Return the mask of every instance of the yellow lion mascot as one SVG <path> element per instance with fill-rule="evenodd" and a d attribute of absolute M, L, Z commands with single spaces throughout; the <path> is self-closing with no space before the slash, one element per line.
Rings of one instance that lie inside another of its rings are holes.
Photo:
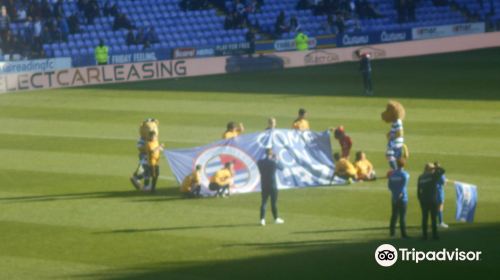
<path fill-rule="evenodd" d="M 384 112 L 381 113 L 381 117 L 384 122 L 391 124 L 391 128 L 387 135 L 388 145 L 387 143 L 386 157 L 388 161 L 391 168 L 395 169 L 397 168 L 396 161 L 397 159 L 402 158 L 408 159 L 409 155 L 408 149 L 404 142 L 404 138 L 403 121 L 406 114 L 404 106 L 400 102 L 390 100 L 388 103 Z"/>
<path fill-rule="evenodd" d="M 159 135 L 159 120 L 152 118 L 148 118 L 141 123 L 139 127 L 139 134 L 140 136 L 137 142 L 137 147 L 139 154 L 139 163 L 130 180 L 133 185 L 137 190 L 143 190 L 143 185 L 141 182 L 145 177 L 145 170 L 148 163 L 147 156 L 147 152 L 146 145 L 152 133 Z"/>

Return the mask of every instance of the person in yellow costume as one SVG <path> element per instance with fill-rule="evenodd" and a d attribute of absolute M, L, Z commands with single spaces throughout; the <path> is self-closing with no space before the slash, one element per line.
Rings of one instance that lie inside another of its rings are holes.
<path fill-rule="evenodd" d="M 309 130 L 310 128 L 309 123 L 306 118 L 307 117 L 307 113 L 305 109 L 301 108 L 300 107 L 298 114 L 298 118 L 293 122 L 292 127 L 294 129 L 302 131 Z"/>
<path fill-rule="evenodd" d="M 131 182 L 136 189 L 139 190 L 143 189 L 143 186 L 141 182 L 145 177 L 145 171 L 147 167 L 147 163 L 146 144 L 148 140 L 148 136 L 151 131 L 155 131 L 158 136 L 159 132 L 159 121 L 154 118 L 146 118 L 141 124 L 139 128 L 139 138 L 136 145 L 139 153 L 138 158 L 139 156 L 139 161 L 138 165 L 130 179 Z"/>
<path fill-rule="evenodd" d="M 160 158 L 164 145 L 159 143 L 158 136 L 154 130 L 149 133 L 148 141 L 146 145 L 147 166 L 145 172 L 146 173 L 145 180 L 145 185 L 143 190 L 147 192 L 155 192 L 160 170 L 159 169 L 159 162 Z"/>
<path fill-rule="evenodd" d="M 335 175 L 341 178 L 349 181 L 349 182 L 353 180 L 357 180 L 357 171 L 353 164 L 347 159 L 345 158 L 341 158 L 339 153 L 334 153 L 335 167 L 335 171 L 334 175 Z"/>
<path fill-rule="evenodd" d="M 228 139 L 233 138 L 238 136 L 242 133 L 244 132 L 244 128 L 243 123 L 236 124 L 236 122 L 232 121 L 227 124 L 227 128 L 225 132 L 223 133 L 222 138 L 224 139 Z"/>
<path fill-rule="evenodd" d="M 356 152 L 356 157 L 354 165 L 357 171 L 357 176 L 359 180 L 369 181 L 377 179 L 376 178 L 376 174 L 372 164 L 367 158 L 365 153 L 361 151 Z"/>
<path fill-rule="evenodd" d="M 201 165 L 196 165 L 194 172 L 187 176 L 186 176 L 181 185 L 180 191 L 185 198 L 193 198 L 200 197 L 201 187 Z"/>
<path fill-rule="evenodd" d="M 218 170 L 210 179 L 209 189 L 216 192 L 216 196 L 222 197 L 230 195 L 230 189 L 233 184 L 233 175 L 234 177 L 233 162 L 227 162 L 222 169 Z"/>

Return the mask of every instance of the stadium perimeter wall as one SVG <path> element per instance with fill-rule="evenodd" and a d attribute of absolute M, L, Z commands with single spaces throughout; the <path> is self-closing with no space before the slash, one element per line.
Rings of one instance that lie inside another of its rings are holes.
<path fill-rule="evenodd" d="M 83 67 L 41 72 L 0 75 L 0 93 L 14 92 L 71 87 L 152 80 L 209 75 L 269 69 L 278 69 L 311 66 L 353 61 L 357 61 L 356 51 L 369 52 L 374 59 L 382 59 L 445 53 L 495 47 L 500 47 L 500 32 L 478 34 L 425 40 L 409 41 L 395 43 L 370 45 L 342 48 L 323 49 L 300 52 L 282 52 L 266 55 L 252 57 L 240 56 L 230 56 L 193 59 L 180 59 L 149 62 Z"/>

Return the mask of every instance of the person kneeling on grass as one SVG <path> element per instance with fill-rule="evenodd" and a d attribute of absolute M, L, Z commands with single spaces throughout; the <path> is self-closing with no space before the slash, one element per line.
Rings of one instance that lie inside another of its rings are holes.
<path fill-rule="evenodd" d="M 145 172 L 145 183 L 143 191 L 148 192 L 155 192 L 156 188 L 157 181 L 159 176 L 159 166 L 160 154 L 164 147 L 164 144 L 159 144 L 158 135 L 154 130 L 149 133 L 149 138 L 146 144 L 147 164 Z"/>
<path fill-rule="evenodd" d="M 194 172 L 187 176 L 185 178 L 182 183 L 180 190 L 184 198 L 195 198 L 200 197 L 201 187 L 201 165 L 196 165 L 195 170 Z"/>
<path fill-rule="evenodd" d="M 361 151 L 356 152 L 356 157 L 354 165 L 357 171 L 357 175 L 359 180 L 367 181 L 376 180 L 376 174 L 370 161 L 366 158 L 366 154 Z"/>
<path fill-rule="evenodd" d="M 334 153 L 333 158 L 334 156 L 335 164 L 335 171 L 334 175 L 335 175 L 350 182 L 353 180 L 357 180 L 357 171 L 353 164 L 347 159 L 345 158 L 341 158 L 339 153 Z"/>
<path fill-rule="evenodd" d="M 230 195 L 230 188 L 233 183 L 233 173 L 234 175 L 233 166 L 233 162 L 227 162 L 222 169 L 218 170 L 210 179 L 209 189 L 216 192 L 216 196 L 222 197 Z"/>

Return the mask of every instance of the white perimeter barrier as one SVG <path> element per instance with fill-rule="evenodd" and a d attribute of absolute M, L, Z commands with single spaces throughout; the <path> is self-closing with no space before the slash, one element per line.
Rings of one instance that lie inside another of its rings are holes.
<path fill-rule="evenodd" d="M 214 57 L 210 58 L 172 60 L 126 64 L 121 64 L 75 68 L 42 72 L 19 74 L 0 75 L 0 93 L 40 89 L 47 89 L 139 81 L 208 75 L 226 73 L 226 64 L 229 57 Z M 300 52 L 286 52 L 270 54 L 269 57 L 273 57 L 281 62 L 284 68 L 300 67 L 327 64 L 359 60 L 356 56 L 356 51 L 369 52 L 374 59 L 394 58 L 462 51 L 500 46 L 500 32 L 478 34 L 427 40 L 409 41 L 396 43 L 316 50 Z"/>

